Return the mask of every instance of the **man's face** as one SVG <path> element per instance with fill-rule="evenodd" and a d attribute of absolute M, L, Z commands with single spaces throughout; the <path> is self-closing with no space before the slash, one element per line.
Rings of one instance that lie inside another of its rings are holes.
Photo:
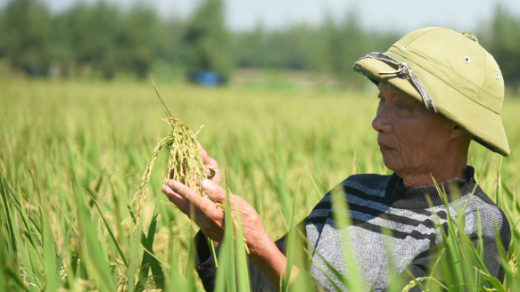
<path fill-rule="evenodd" d="M 372 123 L 373 128 L 378 132 L 378 141 L 385 165 L 402 177 L 406 174 L 417 173 L 430 173 L 434 170 L 439 168 L 439 163 L 443 160 L 441 156 L 445 155 L 449 144 L 451 131 L 455 125 L 443 116 L 427 110 L 426 107 L 400 91 L 380 81 L 379 86 L 380 92 L 378 96 L 380 100 L 377 110 L 377 114 Z"/>

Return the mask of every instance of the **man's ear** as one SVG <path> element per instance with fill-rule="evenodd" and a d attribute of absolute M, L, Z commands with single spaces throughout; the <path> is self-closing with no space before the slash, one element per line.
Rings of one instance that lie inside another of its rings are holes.
<path fill-rule="evenodd" d="M 451 136 L 450 134 L 451 139 L 456 139 L 461 137 L 466 136 L 469 138 L 472 136 L 463 128 L 456 124 L 457 123 L 452 122 L 451 129 Z"/>

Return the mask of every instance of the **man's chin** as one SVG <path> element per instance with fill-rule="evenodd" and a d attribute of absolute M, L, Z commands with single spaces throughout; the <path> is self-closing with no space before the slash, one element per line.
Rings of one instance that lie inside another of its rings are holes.
<path fill-rule="evenodd" d="M 386 167 L 394 172 L 396 172 L 401 168 L 401 164 L 397 162 L 395 158 L 391 157 L 388 155 L 383 154 L 383 160 L 385 167 Z"/>

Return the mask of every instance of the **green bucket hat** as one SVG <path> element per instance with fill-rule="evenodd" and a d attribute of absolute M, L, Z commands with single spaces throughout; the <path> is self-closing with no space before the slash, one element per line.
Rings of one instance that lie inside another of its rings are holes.
<path fill-rule="evenodd" d="M 487 148 L 504 156 L 508 156 L 510 152 L 507 139 L 501 118 L 501 114 L 504 97 L 504 84 L 500 68 L 494 59 L 483 47 L 478 44 L 476 37 L 469 33 L 459 33 L 450 29 L 432 27 L 416 30 L 406 35 L 398 41 L 385 53 L 371 53 L 359 59 L 354 65 L 354 70 L 363 74 L 375 83 L 384 82 L 398 89 L 422 103 L 430 110 L 439 113 L 465 129 L 473 135 L 473 139 Z"/>

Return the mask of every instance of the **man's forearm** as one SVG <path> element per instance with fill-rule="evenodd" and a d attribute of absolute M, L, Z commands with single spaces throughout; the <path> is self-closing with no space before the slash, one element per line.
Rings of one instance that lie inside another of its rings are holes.
<path fill-rule="evenodd" d="M 278 248 L 274 242 L 269 238 L 260 243 L 256 243 L 254 247 L 250 247 L 250 252 L 249 258 L 262 272 L 268 279 L 278 292 L 280 289 L 280 277 L 282 277 L 284 281 L 282 282 L 286 283 L 285 275 L 287 260 L 285 256 Z M 293 266 L 290 279 L 294 279 L 300 270 Z"/>

